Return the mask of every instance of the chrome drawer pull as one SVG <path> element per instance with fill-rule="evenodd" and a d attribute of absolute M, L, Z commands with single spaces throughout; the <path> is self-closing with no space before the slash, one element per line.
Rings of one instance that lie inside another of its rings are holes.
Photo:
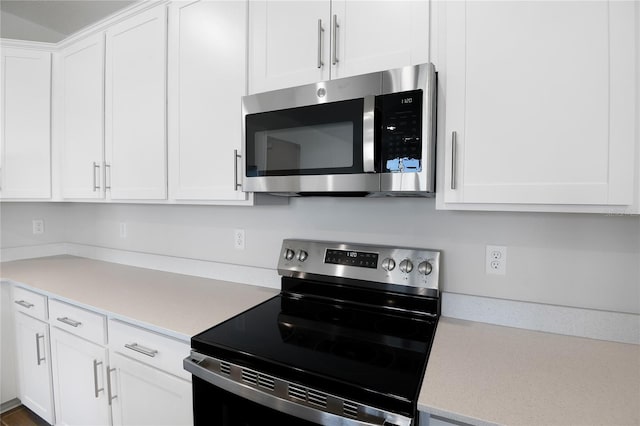
<path fill-rule="evenodd" d="M 124 344 L 125 348 L 138 352 L 150 357 L 155 357 L 158 353 L 158 351 L 153 349 L 146 348 L 137 344 L 138 343 L 134 343 L 130 344 Z"/>
<path fill-rule="evenodd" d="M 78 327 L 82 324 L 81 322 L 73 320 L 67 317 L 58 317 L 57 320 L 66 324 L 77 328 Z"/>
<path fill-rule="evenodd" d="M 111 373 L 116 371 L 116 368 L 107 368 L 107 378 L 108 398 L 108 404 L 112 406 L 112 400 L 117 399 L 117 395 L 113 394 L 111 377 Z"/>
<path fill-rule="evenodd" d="M 28 309 L 32 308 L 34 305 L 34 304 L 27 302 L 23 300 L 18 300 L 13 302 L 19 305 Z"/>
<path fill-rule="evenodd" d="M 41 357 L 40 340 L 42 338 L 44 343 L 44 334 L 36 333 L 36 349 L 37 361 L 37 365 L 40 366 L 42 362 L 43 362 L 47 359 L 45 357 Z"/>

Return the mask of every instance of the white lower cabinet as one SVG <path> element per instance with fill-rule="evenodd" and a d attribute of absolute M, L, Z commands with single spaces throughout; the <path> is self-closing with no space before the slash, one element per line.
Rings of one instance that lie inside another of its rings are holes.
<path fill-rule="evenodd" d="M 110 412 L 108 402 L 107 365 L 107 351 L 104 347 L 88 341 L 52 326 L 51 335 L 51 349 L 53 360 L 53 372 L 55 403 L 58 425 L 110 425 Z"/>
<path fill-rule="evenodd" d="M 16 343 L 18 366 L 19 396 L 22 403 L 49 423 L 54 424 L 53 398 L 51 371 L 51 358 L 49 348 L 49 324 L 31 317 L 21 312 L 16 312 L 15 316 L 16 332 Z"/>
<path fill-rule="evenodd" d="M 191 382 L 146 365 L 115 352 L 110 353 L 110 370 L 113 396 L 112 405 L 113 425 L 141 425 L 158 426 L 163 425 L 172 426 L 193 424 L 191 388 Z"/>

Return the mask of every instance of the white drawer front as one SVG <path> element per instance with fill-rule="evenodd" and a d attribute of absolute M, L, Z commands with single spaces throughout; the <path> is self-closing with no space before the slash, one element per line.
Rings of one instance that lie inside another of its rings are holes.
<path fill-rule="evenodd" d="M 190 344 L 185 342 L 116 320 L 110 319 L 109 324 L 110 346 L 112 350 L 144 363 L 165 371 L 176 376 L 191 380 L 191 375 L 183 369 L 183 359 L 190 354 Z"/>
<path fill-rule="evenodd" d="M 13 298 L 15 309 L 35 318 L 45 321 L 47 320 L 47 297 L 41 294 L 30 291 L 20 287 L 15 286 L 13 289 Z"/>
<path fill-rule="evenodd" d="M 55 300 L 49 300 L 50 324 L 91 341 L 103 345 L 107 344 L 106 335 L 106 316 L 72 305 Z"/>

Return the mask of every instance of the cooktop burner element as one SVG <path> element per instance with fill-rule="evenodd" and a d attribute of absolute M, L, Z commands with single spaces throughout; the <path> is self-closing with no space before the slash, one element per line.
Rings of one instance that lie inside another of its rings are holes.
<path fill-rule="evenodd" d="M 297 240 L 284 240 L 277 271 L 282 275 L 282 289 L 279 295 L 193 337 L 191 356 L 185 360 L 185 368 L 194 375 L 194 417 L 211 422 L 212 417 L 199 413 L 196 391 L 201 380 L 272 410 L 317 424 L 377 424 L 414 425 L 417 398 L 439 316 L 439 251 Z M 248 419 L 219 424 L 254 424 Z"/>

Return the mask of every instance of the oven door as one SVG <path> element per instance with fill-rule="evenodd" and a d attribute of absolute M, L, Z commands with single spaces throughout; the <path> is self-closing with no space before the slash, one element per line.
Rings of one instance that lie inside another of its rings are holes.
<path fill-rule="evenodd" d="M 184 368 L 192 374 L 193 384 L 194 425 L 245 426 L 277 425 L 283 426 L 330 425 L 353 426 L 379 425 L 410 426 L 414 424 L 410 418 L 346 400 L 230 363 L 223 361 L 192 351 L 192 355 L 184 360 Z"/>

